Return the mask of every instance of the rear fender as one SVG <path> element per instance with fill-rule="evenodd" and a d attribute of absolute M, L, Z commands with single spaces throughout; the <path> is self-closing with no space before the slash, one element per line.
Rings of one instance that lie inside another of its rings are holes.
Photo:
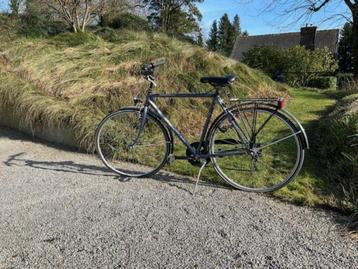
<path fill-rule="evenodd" d="M 260 108 L 261 107 L 265 107 L 270 109 L 279 111 L 282 114 L 290 120 L 294 125 L 297 130 L 302 132 L 299 134 L 299 138 L 301 141 L 304 149 L 309 149 L 309 143 L 307 135 L 305 130 L 301 123 L 298 120 L 298 119 L 285 109 L 278 109 L 277 105 L 276 105 L 272 103 L 259 103 Z M 248 108 L 252 107 L 255 103 L 254 99 L 253 101 L 250 101 L 244 102 L 238 105 L 235 105 L 229 108 L 230 111 L 233 111 L 239 108 L 239 109 Z M 211 132 L 213 128 L 219 120 L 220 121 L 225 115 L 225 113 L 222 113 L 215 119 L 210 128 L 208 132 L 206 140 L 208 140 Z"/>

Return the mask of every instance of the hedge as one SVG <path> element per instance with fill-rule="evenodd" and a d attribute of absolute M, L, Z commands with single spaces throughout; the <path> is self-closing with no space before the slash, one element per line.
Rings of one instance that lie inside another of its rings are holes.
<path fill-rule="evenodd" d="M 307 84 L 308 87 L 310 87 L 322 89 L 332 89 L 337 87 L 337 78 L 333 76 L 319 76 L 310 79 Z"/>

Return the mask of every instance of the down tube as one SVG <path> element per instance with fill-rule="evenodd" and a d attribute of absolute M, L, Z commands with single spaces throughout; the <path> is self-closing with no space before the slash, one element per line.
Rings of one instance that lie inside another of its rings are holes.
<path fill-rule="evenodd" d="M 159 116 L 167 125 L 176 135 L 185 146 L 189 149 L 192 154 L 196 154 L 196 151 L 185 138 L 182 133 L 171 124 L 171 123 L 165 116 L 152 100 L 149 100 L 149 103 L 154 109 Z"/>

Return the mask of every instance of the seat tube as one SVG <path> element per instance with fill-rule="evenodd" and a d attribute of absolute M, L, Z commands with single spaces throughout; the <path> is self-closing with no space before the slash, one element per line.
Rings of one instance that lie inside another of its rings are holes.
<path fill-rule="evenodd" d="M 216 100 L 226 115 L 228 115 L 228 119 L 230 123 L 231 124 L 232 124 L 239 137 L 244 143 L 246 145 L 250 142 L 240 126 L 236 120 L 235 116 L 232 113 L 226 106 L 222 98 L 218 95 L 216 98 Z"/>
<path fill-rule="evenodd" d="M 200 152 L 200 150 L 203 145 L 205 141 L 204 141 L 207 134 L 207 132 L 209 125 L 211 121 L 212 115 L 214 111 L 216 102 L 216 98 L 215 96 L 212 100 L 212 101 L 211 105 L 207 114 L 207 116 L 202 132 L 199 143 L 197 150 L 197 152 Z"/>

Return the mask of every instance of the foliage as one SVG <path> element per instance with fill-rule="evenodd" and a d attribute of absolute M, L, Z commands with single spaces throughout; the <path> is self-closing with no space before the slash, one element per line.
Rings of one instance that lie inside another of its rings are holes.
<path fill-rule="evenodd" d="M 308 81 L 307 86 L 310 87 L 321 89 L 336 89 L 337 85 L 337 78 L 333 76 L 318 76 L 312 78 Z"/>
<path fill-rule="evenodd" d="M 147 20 L 139 16 L 129 13 L 123 13 L 125 14 L 121 14 L 114 17 L 110 17 L 105 15 L 103 16 L 101 21 L 101 25 L 105 27 L 110 27 L 116 29 L 127 29 L 137 31 L 148 31 L 151 29 Z"/>
<path fill-rule="evenodd" d="M 320 144 L 319 151 L 321 164 L 326 176 L 337 186 L 336 189 L 341 200 L 341 207 L 355 211 L 355 217 L 358 222 L 358 155 L 356 135 L 358 134 L 358 94 L 354 94 L 343 98 L 337 104 L 334 110 L 325 120 L 321 122 L 319 130 L 320 138 Z"/>
<path fill-rule="evenodd" d="M 22 0 L 9 0 L 9 7 L 11 11 L 11 14 L 15 16 L 18 16 L 20 11 L 20 9 L 24 1 Z"/>
<path fill-rule="evenodd" d="M 182 37 L 189 33 L 196 32 L 200 31 L 199 22 L 202 17 L 202 15 L 196 5 L 196 3 L 200 3 L 204 1 L 202 0 L 143 0 L 144 4 L 148 5 L 150 13 L 148 17 L 154 28 L 169 35 L 178 37 Z"/>
<path fill-rule="evenodd" d="M 236 33 L 235 39 L 236 41 L 236 37 L 242 35 L 241 27 L 240 18 L 237 14 L 234 17 L 233 22 L 232 24 L 235 30 L 235 35 Z"/>
<path fill-rule="evenodd" d="M 225 55 L 228 56 L 230 55 L 233 49 L 236 40 L 237 34 L 236 29 L 230 21 L 228 15 L 225 13 L 220 20 L 218 28 L 218 45 L 219 49 L 218 50 Z"/>
<path fill-rule="evenodd" d="M 291 20 L 291 22 L 296 24 L 300 21 L 303 22 L 309 20 L 314 13 L 321 12 L 322 18 L 323 21 L 331 20 L 332 22 L 337 19 L 339 20 L 343 19 L 352 22 L 352 52 L 353 66 L 352 73 L 354 73 L 356 79 L 358 79 L 358 0 L 341 0 L 337 1 L 333 0 L 302 0 L 298 1 L 276 0 L 272 0 L 269 6 L 269 10 L 273 11 L 274 10 L 276 14 L 282 14 Z M 345 6 L 345 10 L 342 14 L 342 9 L 337 8 L 338 3 Z M 333 12 L 327 12 L 330 8 Z"/>
<path fill-rule="evenodd" d="M 27 0 L 26 3 L 25 15 L 46 17 L 47 22 L 54 18 L 56 18 L 64 22 L 75 32 L 84 32 L 87 26 L 92 22 L 96 22 L 105 14 L 117 15 L 124 11 L 128 11 L 128 5 L 127 0 L 106 0 L 104 1 L 100 0 L 96 1 L 88 0 L 73 0 L 69 1 L 55 0 Z"/>
<path fill-rule="evenodd" d="M 31 15 L 25 14 L 20 17 L 22 20 L 18 23 L 19 29 L 19 34 L 29 37 L 42 37 L 55 35 L 66 32 L 68 28 L 67 24 L 61 21 L 56 21 L 50 20 L 42 16 L 36 15 Z"/>
<path fill-rule="evenodd" d="M 354 74 L 352 73 L 339 73 L 336 75 L 337 79 L 337 84 L 339 89 L 345 91 L 358 92 L 358 81 L 354 78 Z"/>
<path fill-rule="evenodd" d="M 350 23 L 346 23 L 343 28 L 341 32 L 341 37 L 339 43 L 338 55 L 339 63 L 339 68 L 341 72 L 352 72 L 353 68 L 353 62 L 352 47 L 353 39 L 352 24 Z"/>
<path fill-rule="evenodd" d="M 201 28 L 200 30 L 197 37 L 196 44 L 201 47 L 205 46 L 204 45 L 204 42 L 202 30 Z"/>
<path fill-rule="evenodd" d="M 298 85 L 305 86 L 311 78 L 317 76 L 317 74 L 334 72 L 337 68 L 337 64 L 334 58 L 327 48 L 321 49 L 317 49 L 313 51 L 307 50 L 302 46 L 297 46 L 290 48 L 280 48 L 268 46 L 254 48 L 244 53 L 243 62 L 254 68 L 258 68 L 262 70 L 273 77 L 275 77 L 279 74 L 282 74 L 290 85 Z"/>
<path fill-rule="evenodd" d="M 234 47 L 237 37 L 241 35 L 244 36 L 248 35 L 247 31 L 241 32 L 240 19 L 238 15 L 235 15 L 233 22 L 230 21 L 228 15 L 225 13 L 220 20 L 218 24 L 215 19 L 212 25 L 210 30 L 209 37 L 206 44 L 208 49 L 212 51 L 218 51 L 226 56 L 230 56 Z"/>
<path fill-rule="evenodd" d="M 218 31 L 217 22 L 215 19 L 211 27 L 210 34 L 209 32 L 209 37 L 206 43 L 207 47 L 210 51 L 214 51 L 214 52 L 218 50 L 218 41 L 219 43 L 218 36 Z"/>

